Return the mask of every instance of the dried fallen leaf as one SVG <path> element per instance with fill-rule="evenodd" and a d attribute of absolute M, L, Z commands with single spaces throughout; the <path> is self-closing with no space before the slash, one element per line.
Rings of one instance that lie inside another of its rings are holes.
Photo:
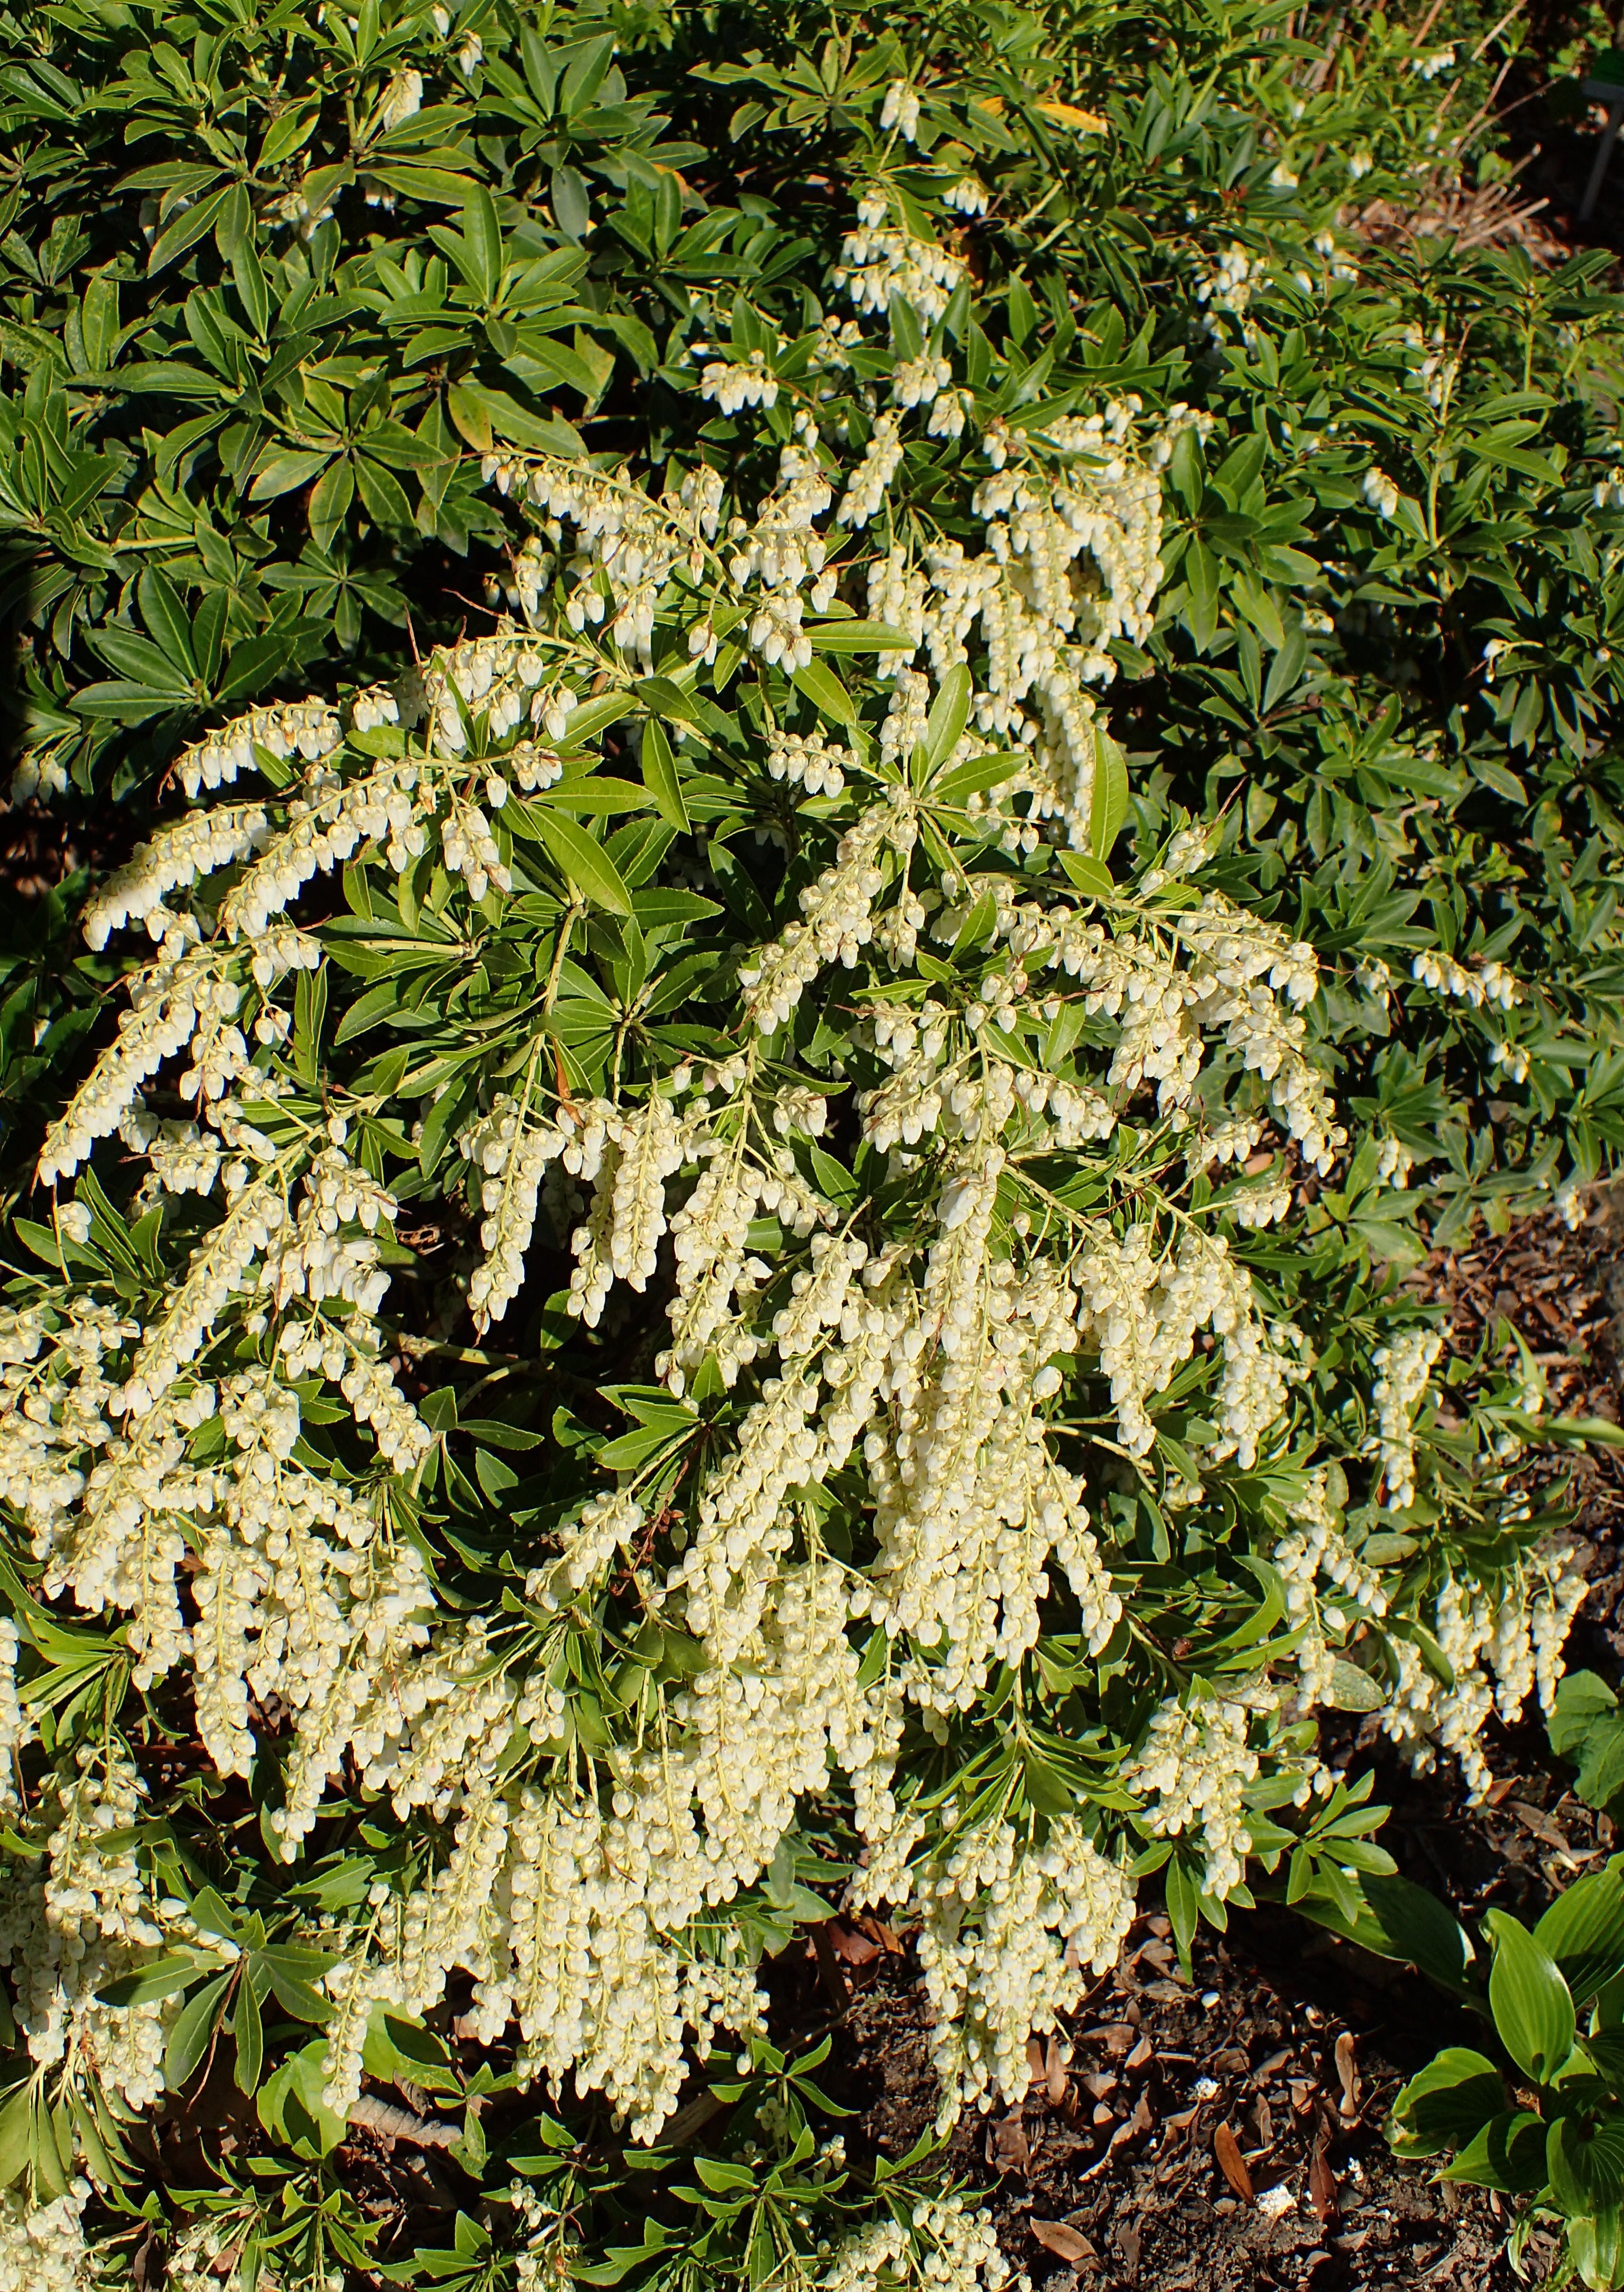
<path fill-rule="evenodd" d="M 872 1962 L 880 1953 L 880 1945 L 865 1935 L 854 1931 L 837 1921 L 830 1921 L 828 1927 L 830 1943 L 836 1955 L 846 1963 L 854 1966 L 860 1966 Z"/>
<path fill-rule="evenodd" d="M 1334 2050 L 1335 2065 L 1343 2090 L 1340 2114 L 1345 2120 L 1357 2116 L 1360 2085 L 1355 2065 L 1354 2042 L 1351 2034 L 1345 2031 L 1336 2040 Z"/>
<path fill-rule="evenodd" d="M 1097 2264 L 1098 2255 L 1087 2238 L 1066 2223 L 1033 2217 L 1029 2222 L 1033 2237 L 1047 2251 L 1071 2264 Z"/>
<path fill-rule="evenodd" d="M 1229 2124 L 1225 2122 L 1217 2127 L 1214 2135 L 1215 2155 L 1225 2179 L 1235 2194 L 1244 2201 L 1250 2202 L 1254 2196 L 1253 2183 L 1236 2136 Z"/>
<path fill-rule="evenodd" d="M 450 2148 L 459 2138 L 458 2127 L 444 2121 L 424 2118 L 405 2109 L 364 2093 L 350 2106 L 349 2122 L 363 2127 L 386 2139 L 403 2140 L 423 2148 Z"/>
<path fill-rule="evenodd" d="M 864 1914 L 855 1920 L 856 1926 L 889 1955 L 904 1955 L 904 1946 L 893 1929 L 885 1922 L 870 1914 Z"/>
<path fill-rule="evenodd" d="M 1042 2039 L 1035 2034 L 1029 2037 L 1026 2048 L 1029 2074 L 1029 2088 L 1035 2088 L 1045 2084 L 1046 2077 L 1045 2046 Z"/>
<path fill-rule="evenodd" d="M 1316 2215 L 1322 2225 L 1336 2221 L 1338 2216 L 1337 2178 L 1329 2163 L 1325 2144 L 1316 2143 L 1312 2154 L 1308 2182 L 1309 2194 Z"/>
<path fill-rule="evenodd" d="M 1048 2100 L 1053 2107 L 1061 2108 L 1065 2104 L 1069 2089 L 1069 2072 L 1061 2039 L 1057 2033 L 1049 2037 L 1045 2062 L 1045 2077 Z"/>
<path fill-rule="evenodd" d="M 1253 2115 L 1260 2145 L 1265 2151 L 1273 2145 L 1274 2135 L 1271 2111 L 1266 2099 L 1260 2094 L 1254 2103 Z"/>
<path fill-rule="evenodd" d="M 1030 2146 L 1021 2110 L 1016 2108 L 990 2129 L 988 2146 L 988 2161 L 998 2173 L 1025 2175 L 1030 2161 Z"/>

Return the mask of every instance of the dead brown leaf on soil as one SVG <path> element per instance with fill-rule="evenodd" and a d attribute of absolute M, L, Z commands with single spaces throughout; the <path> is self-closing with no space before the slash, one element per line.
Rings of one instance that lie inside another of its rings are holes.
<path fill-rule="evenodd" d="M 1248 2204 L 1254 2200 L 1254 2190 L 1250 2174 L 1240 2150 L 1237 2137 L 1230 2125 L 1226 2121 L 1216 2128 L 1213 2143 L 1215 2155 L 1226 2181 L 1238 2198 Z"/>
<path fill-rule="evenodd" d="M 1098 2266 L 1098 2254 L 1087 2238 L 1064 2223 L 1032 2217 L 1030 2223 L 1032 2236 L 1046 2251 L 1073 2265 Z"/>

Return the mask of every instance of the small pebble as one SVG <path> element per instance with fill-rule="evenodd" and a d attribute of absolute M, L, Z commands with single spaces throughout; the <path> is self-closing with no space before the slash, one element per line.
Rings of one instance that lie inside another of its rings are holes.
<path fill-rule="evenodd" d="M 1203 2009 L 1210 2011 L 1220 2003 L 1220 1993 L 1216 1990 L 1209 1990 L 1202 1994 L 1200 2001 Z"/>
<path fill-rule="evenodd" d="M 1276 2219 L 1294 2209 L 1296 2201 L 1289 2189 L 1283 2183 L 1262 2190 L 1256 2198 L 1256 2208 L 1266 2219 Z"/>

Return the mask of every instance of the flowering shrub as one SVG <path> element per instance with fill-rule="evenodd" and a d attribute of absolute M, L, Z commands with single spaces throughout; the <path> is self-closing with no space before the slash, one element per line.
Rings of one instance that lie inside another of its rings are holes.
<path fill-rule="evenodd" d="M 1612 948 L 1604 824 L 1577 853 L 1568 780 L 1528 824 L 1492 710 L 1407 722 L 1394 662 L 1373 731 L 1359 649 L 1401 572 L 1329 399 L 1301 434 L 1239 410 L 1311 383 L 1308 333 L 1398 323 L 1345 250 L 1308 282 L 1218 249 L 1160 340 L 1133 279 L 1091 304 L 1079 218 L 1095 161 L 1056 162 L 1058 266 L 1038 267 L 1031 173 L 1102 120 L 1038 70 L 1038 25 L 970 11 L 926 69 L 904 36 L 702 61 L 753 179 L 819 167 L 821 206 L 792 239 L 768 190 L 701 196 L 618 147 L 632 298 L 664 299 L 645 413 L 603 435 L 511 410 L 439 343 L 431 395 L 489 418 L 455 472 L 468 532 L 502 537 L 479 628 L 206 721 L 141 780 L 150 830 L 73 915 L 110 1015 L 36 1127 L 0 1342 L 0 1489 L 12 1534 L 0 1648 L 15 2077 L 0 2119 L 10 2242 L 87 2282 L 124 2206 L 161 2189 L 172 2272 L 186 2284 L 772 2272 L 835 2285 L 1003 2281 L 989 2231 L 921 2164 L 850 2176 L 812 2073 L 773 2044 L 761 1962 L 843 1900 L 917 1927 L 947 2126 L 1025 2090 L 1028 2052 L 1114 1958 L 1143 1881 L 1160 1884 L 1181 1948 L 1265 1884 L 1331 1923 L 1356 1917 L 1381 1811 L 1317 1757 L 1317 1712 L 1364 1710 L 1420 1762 L 1450 1749 L 1483 1790 L 1483 1719 L 1554 1698 L 1579 1581 L 1507 1476 L 1541 1404 L 1533 1362 L 1450 1364 L 1451 1421 L 1439 1424 L 1441 1338 L 1387 1270 L 1408 1231 L 1582 1182 L 1604 1154 L 1611 1080 L 1584 1077 Z M 356 2207 L 344 2158 L 401 2081 L 459 2119 L 412 2124 L 485 2194 L 444 2249 Z M 1510 585 L 1539 558 L 1573 487 L 1504 438 L 1491 456 L 1441 431 L 1426 448 L 1498 535 L 1520 486 L 1548 483 L 1543 524 L 1499 536 Z M 229 2086 L 254 2167 L 187 2196 L 154 2126 Z M 431 230 L 502 281 L 527 201 L 511 172 Z M 621 2185 L 627 2156 L 692 2137 L 727 2116 L 657 2212 Z M 437 33 L 481 102 L 487 55 L 535 27 L 470 9 Z M 674 73 L 658 24 L 622 25 L 631 126 Z M 1516 817 L 1493 868 L 1450 825 L 1472 787 Z M 150 574 L 120 604 L 198 642 L 175 582 Z M 1455 640 L 1438 593 L 1407 603 L 1417 655 Z M 1555 354 L 1549 282 L 1523 298 L 1527 359 Z M 1287 163 L 1264 150 L 1257 196 L 1284 231 Z M 347 62 L 384 106 L 405 50 Z"/>

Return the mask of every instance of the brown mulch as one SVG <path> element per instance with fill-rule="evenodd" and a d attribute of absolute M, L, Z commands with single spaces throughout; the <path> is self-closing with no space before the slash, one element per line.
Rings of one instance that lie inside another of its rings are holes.
<path fill-rule="evenodd" d="M 1033 2083 L 1020 2108 L 961 2122 L 949 2150 L 952 2167 L 987 2198 L 1006 2255 L 1043 2292 L 1142 2285 L 1151 2292 L 1241 2292 L 1262 2286 L 1312 2286 L 1315 2292 L 1396 2282 L 1447 2284 L 1461 2292 L 1507 2292 L 1515 2280 L 1502 2256 L 1507 2221 L 1483 2191 L 1447 2188 L 1392 2159 L 1381 2127 L 1396 2089 L 1443 2041 L 1471 2042 L 1474 2026 L 1421 1984 L 1309 1930 L 1287 1914 L 1259 1910 L 1222 1939 L 1204 1932 L 1195 1945 L 1193 1985 L 1179 1981 L 1165 1917 L 1152 1913 L 1138 1920 L 1121 1963 L 1072 2022 L 1071 2062 L 1053 2064 L 1035 2047 Z M 928 2010 L 913 1959 L 880 1955 L 852 1976 L 857 1991 L 841 2035 L 837 2094 L 861 2112 L 846 2137 L 853 2159 L 902 2156 L 933 2118 L 937 2086 L 928 2062 Z"/>

